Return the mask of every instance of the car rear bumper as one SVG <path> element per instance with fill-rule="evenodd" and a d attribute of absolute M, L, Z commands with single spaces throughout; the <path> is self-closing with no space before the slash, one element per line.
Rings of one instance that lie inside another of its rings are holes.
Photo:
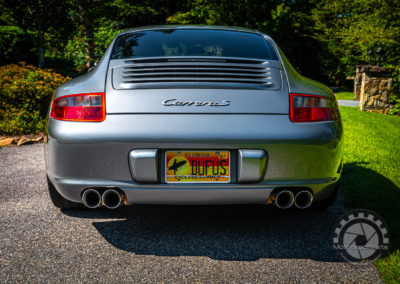
<path fill-rule="evenodd" d="M 340 177 L 342 146 L 342 130 L 340 121 L 311 123 L 292 123 L 287 115 L 225 115 L 199 114 L 195 115 L 181 114 L 123 114 L 119 115 L 108 115 L 104 122 L 98 123 L 67 122 L 49 119 L 48 140 L 45 146 L 46 165 L 48 177 L 62 196 L 71 201 L 80 202 L 83 190 L 90 187 L 101 188 L 109 187 L 121 189 L 124 193 L 128 203 L 177 204 L 222 204 L 245 203 L 265 203 L 273 189 L 280 187 L 308 187 L 313 191 L 315 200 L 322 199 L 329 194 L 332 186 Z M 268 156 L 267 169 L 262 180 L 255 183 L 232 183 L 221 185 L 201 185 L 145 184 L 137 182 L 133 179 L 129 162 L 129 154 L 136 149 L 156 149 L 161 152 L 173 149 L 222 149 L 237 153 L 239 149 L 260 149 L 266 151 Z"/>
<path fill-rule="evenodd" d="M 111 188 L 116 188 L 122 191 L 126 199 L 126 204 L 229 204 L 265 204 L 270 202 L 269 197 L 273 190 L 277 188 L 310 188 L 313 192 L 315 201 L 325 199 L 334 189 L 336 183 L 331 180 L 309 180 L 287 181 L 276 184 L 250 185 L 231 184 L 223 186 L 200 186 L 178 185 L 142 185 L 127 183 L 104 180 L 83 180 L 54 178 L 50 180 L 62 196 L 68 200 L 81 203 L 81 195 L 83 190 L 87 188 L 98 188 L 102 189 Z"/>

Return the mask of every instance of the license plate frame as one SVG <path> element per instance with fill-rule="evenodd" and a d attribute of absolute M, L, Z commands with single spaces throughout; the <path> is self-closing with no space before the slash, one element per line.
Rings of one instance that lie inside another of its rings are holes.
<path fill-rule="evenodd" d="M 231 167 L 232 153 L 227 150 L 165 150 L 164 169 L 164 181 L 168 184 L 208 184 L 212 183 L 217 184 L 223 184 L 230 183 L 232 175 Z M 196 165 L 193 165 L 192 161 L 196 161 Z M 214 174 L 217 167 L 218 174 Z M 201 174 L 201 167 L 203 170 L 203 174 Z M 175 169 L 181 173 L 176 173 Z M 196 171 L 196 175 L 192 174 Z M 187 162 L 183 163 L 184 159 Z M 185 169 L 180 167 L 185 166 Z M 217 161 L 220 161 L 218 165 Z M 210 172 L 211 170 L 211 174 L 207 174 Z M 205 171 L 207 175 L 204 174 Z"/>

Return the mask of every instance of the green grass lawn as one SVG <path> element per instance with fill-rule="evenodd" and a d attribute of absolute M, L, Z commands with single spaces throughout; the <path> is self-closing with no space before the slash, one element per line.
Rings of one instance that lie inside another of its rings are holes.
<path fill-rule="evenodd" d="M 375 211 L 385 219 L 391 232 L 392 252 L 387 258 L 376 261 L 376 265 L 382 277 L 386 282 L 395 283 L 400 283 L 400 117 L 366 112 L 360 112 L 358 108 L 350 107 L 340 107 L 344 128 L 345 149 L 344 154 L 344 164 L 341 189 L 344 196 L 346 206 L 353 208 L 365 208 Z"/>
<path fill-rule="evenodd" d="M 354 93 L 352 92 L 340 92 L 335 95 L 337 100 L 354 100 Z"/>

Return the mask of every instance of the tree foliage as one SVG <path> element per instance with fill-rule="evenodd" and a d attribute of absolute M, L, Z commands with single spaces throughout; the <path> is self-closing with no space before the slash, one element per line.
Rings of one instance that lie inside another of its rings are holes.
<path fill-rule="evenodd" d="M 375 53 L 368 55 L 369 50 L 376 51 L 380 46 L 384 48 L 385 52 L 382 65 L 395 68 L 392 95 L 392 102 L 395 106 L 391 113 L 400 113 L 400 2 L 391 0 L 323 0 L 318 2 L 313 12 L 313 16 L 316 32 L 315 37 L 327 47 L 328 54 L 333 55 L 330 57 L 326 56 L 320 61 L 324 66 L 324 70 L 331 80 L 337 84 L 343 82 L 345 77 L 354 75 L 354 66 L 358 64 L 376 63 L 376 58 Z"/>
<path fill-rule="evenodd" d="M 51 0 L 0 0 L 0 50 L 4 56 L 0 60 L 2 64 L 16 62 L 22 59 L 35 64 L 40 63 L 52 67 L 55 62 L 68 62 L 71 68 L 86 71 L 103 52 L 118 32 L 127 28 L 146 25 L 173 24 L 226 25 L 245 27 L 262 31 L 272 36 L 298 70 L 304 75 L 324 82 L 330 85 L 352 85 L 345 77 L 354 75 L 355 65 L 369 62 L 368 50 L 375 50 L 381 45 L 386 51 L 382 65 L 396 68 L 395 78 L 393 87 L 395 100 L 400 94 L 400 2 L 396 0 L 245 0 L 238 1 L 226 0 L 136 0 L 67 0 L 63 1 Z M 371 59 L 375 64 L 375 54 Z M 47 61 L 43 63 L 44 55 Z"/>

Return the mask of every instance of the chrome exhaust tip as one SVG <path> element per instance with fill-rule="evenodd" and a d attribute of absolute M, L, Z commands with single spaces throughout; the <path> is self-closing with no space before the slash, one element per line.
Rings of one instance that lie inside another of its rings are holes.
<path fill-rule="evenodd" d="M 101 203 L 101 196 L 99 192 L 97 190 L 93 189 L 88 189 L 84 191 L 82 197 L 83 204 L 88 208 L 94 209 L 95 208 L 100 207 Z"/>
<path fill-rule="evenodd" d="M 305 209 L 311 206 L 313 200 L 313 196 L 311 192 L 309 191 L 304 190 L 299 192 L 298 192 L 295 197 L 295 206 L 300 209 Z"/>
<path fill-rule="evenodd" d="M 283 190 L 279 192 L 278 192 L 275 197 L 273 201 L 274 205 L 281 209 L 287 209 L 291 207 L 293 205 L 294 201 L 294 196 L 292 192 L 288 190 Z"/>
<path fill-rule="evenodd" d="M 106 207 L 109 209 L 115 209 L 121 206 L 122 204 L 122 198 L 120 194 L 117 190 L 113 189 L 109 189 L 105 191 L 102 196 L 102 201 L 105 207 Z"/>

